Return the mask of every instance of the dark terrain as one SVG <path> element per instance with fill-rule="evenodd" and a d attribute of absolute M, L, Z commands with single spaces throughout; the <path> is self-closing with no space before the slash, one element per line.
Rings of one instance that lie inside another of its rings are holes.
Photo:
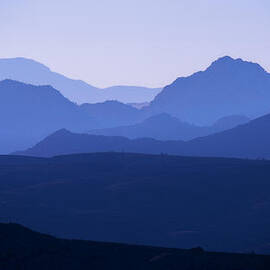
<path fill-rule="evenodd" d="M 251 254 L 237 254 L 206 252 L 200 248 L 194 248 L 189 250 L 144 246 L 137 246 L 111 243 L 87 241 L 57 239 L 53 237 L 35 232 L 16 224 L 0 224 L 0 269 L 11 270 L 37 270 L 57 270 L 61 269 L 65 270 L 78 269 L 82 270 L 87 269 L 97 270 L 110 269 L 127 270 L 125 269 L 158 270 L 172 269 L 191 270 L 255 270 L 265 270 L 270 268 L 270 257 L 266 256 Z"/>
<path fill-rule="evenodd" d="M 216 251 L 270 253 L 270 180 L 270 161 L 212 158 L 201 158 L 121 153 L 98 153 L 63 156 L 48 158 L 41 158 L 14 156 L 0 156 L 0 217 L 3 222 L 10 221 L 22 224 L 38 231 L 66 238 L 75 238 L 114 242 L 185 248 L 200 246 L 207 250 Z"/>

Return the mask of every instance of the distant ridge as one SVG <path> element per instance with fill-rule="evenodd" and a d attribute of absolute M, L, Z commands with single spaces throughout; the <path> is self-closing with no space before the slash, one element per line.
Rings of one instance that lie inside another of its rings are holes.
<path fill-rule="evenodd" d="M 101 152 L 106 152 L 115 151 L 120 152 L 153 153 L 160 154 L 160 152 L 168 150 L 173 151 L 175 144 L 174 142 L 167 142 L 166 144 L 160 141 L 149 138 L 144 138 L 133 140 L 120 136 L 104 136 L 100 135 L 78 134 L 73 133 L 65 129 L 61 129 L 47 137 L 33 147 L 25 151 L 20 151 L 12 153 L 15 155 L 38 156 L 43 157 L 48 157 L 57 155 L 61 155 L 78 153 Z M 181 142 L 177 142 L 178 146 Z"/>
<path fill-rule="evenodd" d="M 62 93 L 66 97 L 78 103 L 91 103 L 102 102 L 106 100 L 117 100 L 126 103 L 143 103 L 151 101 L 148 106 L 139 107 L 147 117 L 162 113 L 166 113 L 181 119 L 181 121 L 202 126 L 209 126 L 219 119 L 225 117 L 232 115 L 243 115 L 251 119 L 261 116 L 270 112 L 270 75 L 258 64 L 237 59 L 226 56 L 218 59 L 211 64 L 206 70 L 195 73 L 191 76 L 178 78 L 171 84 L 162 89 L 151 89 L 142 87 L 124 86 L 117 86 L 104 89 L 99 89 L 79 80 L 73 80 L 52 71 L 44 65 L 29 59 L 20 58 L 6 59 L 0 59 L 0 79 L 4 79 L 8 78 L 29 83 L 36 85 L 51 85 Z"/>
<path fill-rule="evenodd" d="M 89 131 L 89 134 L 112 136 L 122 136 L 127 137 L 131 139 L 142 138 L 146 137 L 153 138 L 159 140 L 183 140 L 185 141 L 223 131 L 224 130 L 233 128 L 241 124 L 247 123 L 250 119 L 244 116 L 229 116 L 218 120 L 214 125 L 202 127 L 183 122 L 176 118 L 171 116 L 166 113 L 162 113 L 150 117 L 139 123 L 131 125 L 125 125 L 117 127 L 93 130 Z"/>
<path fill-rule="evenodd" d="M 74 80 L 60 74 L 52 71 L 44 65 L 36 61 L 21 57 L 16 58 L 12 58 L 0 59 L 0 80 L 9 79 L 37 85 L 50 85 L 60 91 L 64 96 L 73 101 L 80 104 L 83 103 L 90 103 L 103 102 L 107 100 L 117 100 L 126 103 L 138 103 L 151 101 L 161 90 L 161 88 L 151 88 L 136 86 L 114 86 L 102 89 L 92 86 L 81 80 Z"/>
<path fill-rule="evenodd" d="M 270 159 L 270 113 L 268 115 L 258 118 L 247 123 L 222 132 L 194 139 L 186 142 L 177 140 L 165 141 L 156 140 L 148 138 L 134 139 L 133 140 L 122 137 L 80 134 L 76 134 L 65 131 L 59 131 L 48 137 L 32 148 L 21 152 L 17 152 L 16 154 L 36 156 L 52 156 L 61 154 L 65 154 L 85 152 L 103 152 L 110 151 L 159 154 L 163 153 L 186 156 L 232 157 L 259 159 L 263 158 Z"/>

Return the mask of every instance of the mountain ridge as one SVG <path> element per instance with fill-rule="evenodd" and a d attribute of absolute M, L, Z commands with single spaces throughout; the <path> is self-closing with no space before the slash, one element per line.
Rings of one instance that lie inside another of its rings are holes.
<path fill-rule="evenodd" d="M 183 121 L 199 125 L 208 125 L 212 124 L 220 118 L 230 115 L 244 115 L 252 119 L 261 116 L 270 112 L 270 107 L 268 100 L 270 100 L 270 74 L 258 64 L 245 61 L 241 59 L 234 59 L 230 57 L 222 57 L 215 61 L 207 68 L 204 71 L 200 71 L 186 77 L 179 77 L 171 84 L 165 87 L 155 98 L 145 110 L 153 114 L 165 112 L 177 117 Z"/>
<path fill-rule="evenodd" d="M 161 88 L 150 88 L 139 86 L 115 86 L 104 88 L 98 88 L 87 83 L 82 80 L 72 79 L 59 73 L 52 71 L 50 68 L 39 62 L 31 59 L 20 57 L 15 58 L 4 58 L 0 59 L 0 80 L 10 79 L 36 85 L 45 85 L 49 84 L 61 92 L 64 96 L 77 103 L 88 103 L 103 102 L 107 100 L 114 99 L 124 103 L 141 102 L 151 101 L 157 93 L 161 91 Z"/>
<path fill-rule="evenodd" d="M 7 79 L 0 82 L 0 118 L 1 122 L 0 141 L 0 149 L 2 153 L 13 151 L 24 148 L 26 145 L 30 146 L 54 131 L 64 127 L 74 131 L 81 132 L 87 128 L 97 127 L 96 121 L 89 115 L 81 111 L 77 105 L 66 98 L 58 91 L 51 86 L 36 86 Z"/>
<path fill-rule="evenodd" d="M 79 134 L 69 133 L 69 137 L 65 135 L 59 140 L 63 143 L 60 154 L 66 154 L 84 152 L 102 152 L 106 151 L 127 152 L 154 154 L 166 153 L 174 155 L 191 156 L 225 157 L 248 158 L 254 159 L 261 158 L 270 159 L 270 144 L 269 140 L 270 132 L 270 113 L 268 115 L 252 120 L 245 124 L 217 133 L 193 139 L 185 142 L 180 140 L 174 140 L 162 141 L 151 138 L 145 138 L 129 139 L 125 137 L 115 136 L 109 136 L 85 134 Z M 50 156 L 57 155 L 57 141 L 60 139 L 54 139 L 55 133 L 48 137 L 50 140 L 48 144 L 46 140 L 41 141 L 39 144 L 28 150 L 16 153 L 21 155 L 44 156 Z M 84 138 L 83 145 L 81 143 L 80 135 Z M 110 141 L 110 144 L 105 145 Z"/>
<path fill-rule="evenodd" d="M 206 126 L 202 127 L 194 125 L 181 121 L 177 118 L 173 117 L 166 113 L 162 113 L 155 115 L 148 118 L 144 117 L 141 122 L 130 125 L 123 125 L 123 126 L 92 130 L 87 133 L 96 135 L 117 136 L 122 136 L 126 137 L 130 139 L 142 138 L 147 137 L 159 140 L 182 140 L 187 141 L 199 137 L 205 136 L 223 131 L 223 130 L 230 129 L 238 125 L 243 124 L 249 121 L 248 117 L 240 116 L 228 116 L 220 119 L 211 126 Z"/>

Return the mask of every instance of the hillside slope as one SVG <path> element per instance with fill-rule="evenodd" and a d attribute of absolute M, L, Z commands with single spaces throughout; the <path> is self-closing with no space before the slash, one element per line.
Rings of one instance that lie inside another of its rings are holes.
<path fill-rule="evenodd" d="M 1 125 L 0 138 L 0 152 L 3 153 L 22 149 L 36 143 L 53 132 L 61 128 L 66 128 L 77 132 L 81 132 L 92 128 L 97 127 L 96 122 L 93 118 L 81 110 L 78 106 L 67 99 L 59 92 L 50 86 L 35 86 L 10 80 L 5 80 L 0 82 L 0 121 Z"/>
<path fill-rule="evenodd" d="M 261 116 L 270 112 L 270 74 L 265 71 L 260 65 L 227 56 L 219 59 L 214 62 L 204 71 L 199 72 L 187 77 L 180 77 L 170 85 L 166 86 L 161 93 L 159 93 L 146 110 L 154 114 L 165 112 L 177 117 L 181 120 L 199 125 L 211 125 L 220 118 L 231 115 L 244 115 L 252 119 Z"/>
<path fill-rule="evenodd" d="M 7 270 L 15 269 L 19 270 L 23 269 L 32 270 L 50 270 L 63 269 L 67 270 L 78 269 L 82 270 L 87 269 L 98 270 L 113 269 L 124 270 L 128 269 L 155 270 L 176 269 L 189 270 L 193 269 L 200 270 L 206 269 L 211 270 L 232 270 L 236 269 L 243 270 L 262 270 L 270 268 L 270 257 L 257 255 L 215 253 L 205 252 L 199 248 L 195 248 L 188 250 L 171 249 L 145 246 L 137 246 L 109 243 L 105 243 L 89 241 L 75 241 L 59 239 L 32 231 L 26 228 L 16 224 L 0 224 L 0 268 Z"/>
<path fill-rule="evenodd" d="M 39 158 L 15 156 L 0 156 L 0 217 L 2 221 L 10 221 L 19 223 L 44 233 L 49 233 L 59 237 L 84 239 L 183 248 L 189 248 L 200 246 L 207 250 L 215 251 L 252 252 L 270 254 L 269 244 L 270 212 L 270 161 L 265 161 L 213 158 L 197 158 L 160 155 L 149 155 L 122 153 L 97 153 L 62 156 L 51 158 Z"/>

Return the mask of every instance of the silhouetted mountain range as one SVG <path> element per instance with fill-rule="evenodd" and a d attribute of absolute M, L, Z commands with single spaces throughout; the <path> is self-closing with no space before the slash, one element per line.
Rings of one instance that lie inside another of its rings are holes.
<path fill-rule="evenodd" d="M 143 137 L 150 137 L 164 140 L 173 139 L 181 139 L 185 140 L 213 133 L 228 128 L 246 121 L 246 117 L 240 117 L 236 116 L 227 118 L 226 122 L 221 125 L 224 127 L 198 127 L 182 122 L 177 119 L 166 114 L 153 116 L 145 120 L 148 115 L 144 110 L 140 110 L 125 104 L 115 101 L 108 101 L 103 103 L 78 105 L 71 102 L 50 86 L 35 86 L 11 80 L 0 81 L 1 112 L 0 153 L 7 153 L 26 148 L 32 146 L 50 134 L 60 129 L 65 128 L 74 132 L 86 132 L 90 130 L 127 125 L 132 125 L 134 126 L 120 127 L 113 129 L 96 130 L 92 132 L 97 134 L 126 136 L 130 138 Z M 157 142 L 148 139 L 148 141 L 154 148 Z M 159 154 L 160 148 L 154 152 Z M 144 141 L 139 141 L 142 146 Z M 98 143 L 95 149 L 99 149 Z M 58 147 L 54 150 L 57 152 Z M 167 147 L 162 150 L 166 151 Z"/>
<path fill-rule="evenodd" d="M 111 128 L 99 129 L 90 131 L 89 134 L 101 135 L 110 136 L 123 136 L 131 139 L 138 138 L 146 138 L 144 137 L 153 138 L 159 140 L 190 140 L 194 138 L 204 136 L 215 133 L 225 130 L 230 129 L 238 125 L 243 124 L 249 121 L 248 117 L 240 116 L 233 116 L 225 117 L 217 121 L 213 126 L 205 127 L 201 127 L 189 124 L 190 123 L 182 122 L 180 120 L 165 113 L 163 113 L 151 117 L 139 123 L 128 126 L 123 126 Z M 140 111 L 142 118 L 144 114 Z"/>
<path fill-rule="evenodd" d="M 1 153 L 5 153 L 28 148 L 55 131 L 64 128 L 74 132 L 85 133 L 90 131 L 97 134 L 124 136 L 131 138 L 149 137 L 160 140 L 188 140 L 229 129 L 246 121 L 245 114 L 252 118 L 267 111 L 270 95 L 270 75 L 258 65 L 238 59 L 234 60 L 228 56 L 217 60 L 205 71 L 197 73 L 187 78 L 180 78 L 161 92 L 150 105 L 140 110 L 116 101 L 109 101 L 102 103 L 77 105 L 71 102 L 50 86 L 35 86 L 8 80 L 0 82 L 2 123 L 0 135 L 0 147 Z M 248 140 L 249 134 L 240 136 L 237 129 L 233 134 L 233 141 L 227 143 L 227 133 L 185 143 L 172 141 L 164 142 L 151 139 L 141 139 L 122 144 L 117 142 L 112 149 L 107 150 L 153 153 L 165 152 L 174 154 L 247 157 L 268 157 L 267 150 L 254 152 L 243 143 Z M 39 71 L 63 78 L 58 74 L 52 73 L 48 68 L 30 60 L 26 60 L 30 67 L 24 69 L 25 59 L 14 59 L 0 60 L 0 75 L 5 72 L 9 73 L 13 70 L 14 64 L 19 63 L 18 74 L 32 76 L 35 81 L 44 76 Z M 216 120 L 220 121 L 211 125 L 202 127 L 189 124 L 187 122 L 208 123 Z M 74 138 L 77 151 L 89 152 L 93 147 L 82 148 Z M 252 140 L 252 145 L 257 149 L 262 142 Z M 218 146 L 213 143 L 214 139 L 222 137 Z M 263 135 L 264 131 L 259 127 L 257 132 Z M 98 144 L 93 149 L 105 149 Z M 62 151 L 69 153 L 69 146 Z M 54 153 L 58 153 L 58 147 L 55 148 Z M 240 146 L 248 150 L 240 150 Z M 229 147 L 223 148 L 226 143 Z M 241 136 L 246 136 L 243 141 Z M 244 115 L 242 118 L 236 115 Z M 230 147 L 233 149 L 230 154 Z M 163 114 L 164 110 L 168 114 Z M 2 69 L 7 66 L 6 70 Z M 101 137 L 101 141 L 105 138 Z"/>
<path fill-rule="evenodd" d="M 8 80 L 0 81 L 0 120 L 1 124 L 0 139 L 0 149 L 2 153 L 13 151 L 27 147 L 37 142 L 51 133 L 61 128 L 66 128 L 74 131 L 81 132 L 90 128 L 98 127 L 95 120 L 85 113 L 76 105 L 63 96 L 56 90 L 50 86 L 35 86 L 14 81 Z"/>
<path fill-rule="evenodd" d="M 87 241 L 58 239 L 47 235 L 38 233 L 16 224 L 10 223 L 6 224 L 0 223 L 0 268 L 7 270 L 15 269 L 40 270 L 56 270 L 60 269 L 71 270 L 87 270 L 106 270 L 110 269 L 125 270 L 153 270 L 170 269 L 193 270 L 204 270 L 206 264 L 208 270 L 232 270 L 236 269 L 243 270 L 268 270 L 270 267 L 270 257 L 266 256 L 251 254 L 233 254 L 206 252 L 200 247 L 190 249 L 190 250 L 173 249 L 157 247 L 127 245 L 121 244 Z"/>
<path fill-rule="evenodd" d="M 252 252 L 270 254 L 270 198 L 269 194 L 270 184 L 270 123 L 270 74 L 257 64 L 225 56 L 215 61 L 205 70 L 186 77 L 179 78 L 162 90 L 142 87 L 121 86 L 99 89 L 79 80 L 73 80 L 54 72 L 40 63 L 24 58 L 0 59 L 0 90 L 0 153 L 14 153 L 7 156 L 0 156 L 0 222 L 14 222 L 59 237 L 182 248 L 201 246 L 208 250 L 253 253 L 249 255 L 216 254 L 206 252 L 200 248 L 182 250 L 69 240 L 62 240 L 46 235 L 39 234 L 15 224 L 0 224 L 0 269 L 62 269 L 59 263 L 64 262 L 63 269 L 155 269 L 230 269 L 239 270 L 268 269 L 270 258 L 257 256 Z"/>
<path fill-rule="evenodd" d="M 270 74 L 265 71 L 260 65 L 226 56 L 215 61 L 205 71 L 196 73 L 188 77 L 181 77 L 171 84 L 163 89 L 156 97 L 146 109 L 152 114 L 155 114 L 164 112 L 177 117 L 183 121 L 200 125 L 210 125 L 222 117 L 232 115 L 244 115 L 250 118 L 254 118 L 261 116 L 270 112 Z"/>
<path fill-rule="evenodd" d="M 62 128 L 65 128 L 75 132 L 86 132 L 92 129 L 111 127 L 134 124 L 146 118 L 146 113 L 133 107 L 116 101 L 108 101 L 103 103 L 78 105 L 70 101 L 59 92 L 50 86 L 36 86 L 15 81 L 9 80 L 0 81 L 0 106 L 1 120 L 0 143 L 0 153 L 6 153 L 30 147 L 52 133 Z"/>
<path fill-rule="evenodd" d="M 152 88 L 132 86 L 116 86 L 100 89 L 80 80 L 74 80 L 52 71 L 49 68 L 42 64 L 33 60 L 24 58 L 11 58 L 9 59 L 0 59 L 0 80 L 10 79 L 36 85 L 50 85 L 62 93 L 66 97 L 75 102 L 80 103 L 89 103 L 102 102 L 108 100 L 117 100 L 125 103 L 134 102 L 143 102 L 150 101 L 162 90 L 159 88 Z"/>
<path fill-rule="evenodd" d="M 125 137 L 117 136 L 89 135 L 91 134 L 79 134 L 73 133 L 65 129 L 61 129 L 47 137 L 43 140 L 27 150 L 23 151 L 18 151 L 13 154 L 17 155 L 47 157 L 58 155 L 78 153 L 107 152 L 109 151 L 143 153 L 149 153 L 160 154 L 161 152 L 166 153 L 177 153 L 177 149 L 185 142 L 175 141 L 165 141 L 167 142 L 160 141 L 150 138 L 143 138 L 131 140 Z"/>
<path fill-rule="evenodd" d="M 147 116 L 146 112 L 116 101 L 108 101 L 103 103 L 78 105 L 70 101 L 56 90 L 50 86 L 35 86 L 11 80 L 5 80 L 0 82 L 0 90 L 1 106 L 0 110 L 1 116 L 0 147 L 1 153 L 7 153 L 22 149 L 28 148 L 34 145 L 47 136 L 60 129 L 65 128 L 73 132 L 86 132 L 93 129 L 111 127 L 134 124 L 144 120 Z M 174 136 L 181 133 L 184 139 L 187 132 L 192 132 L 193 136 L 199 136 L 206 133 L 200 133 L 204 128 L 199 129 L 187 124 L 183 124 L 179 121 L 167 115 L 153 117 L 138 125 L 138 127 L 144 131 L 138 134 L 160 138 L 165 126 L 167 131 Z M 178 133 L 173 135 L 175 131 L 173 122 L 177 122 L 178 128 Z M 151 144 L 155 145 L 156 141 L 148 140 Z M 94 148 L 99 150 L 99 144 Z M 58 152 L 58 146 L 54 151 Z M 101 147 L 106 151 L 108 149 Z"/>
<path fill-rule="evenodd" d="M 112 151 L 159 154 L 164 153 L 180 155 L 195 156 L 233 157 L 248 158 L 270 158 L 270 143 L 269 139 L 270 133 L 270 115 L 266 115 L 242 125 L 236 127 L 222 132 L 194 139 L 186 142 L 177 140 L 163 141 L 147 138 L 134 139 L 132 140 L 124 137 L 80 134 L 75 134 L 65 130 L 61 130 L 49 136 L 33 147 L 25 151 L 18 152 L 16 154 L 36 156 L 52 156 L 56 155 L 86 152 L 101 152 Z"/>
<path fill-rule="evenodd" d="M 149 106 L 143 108 L 147 117 L 162 113 L 167 113 L 178 118 L 182 121 L 204 126 L 211 125 L 216 121 L 221 118 L 232 115 L 244 115 L 250 118 L 254 118 L 261 116 L 270 112 L 270 108 L 268 100 L 270 99 L 270 74 L 265 71 L 260 65 L 253 63 L 225 56 L 212 63 L 205 71 L 198 72 L 188 77 L 180 77 L 174 82 L 163 89 L 150 89 L 142 87 L 117 86 L 104 89 L 99 89 L 79 80 L 73 80 L 52 71 L 45 66 L 32 60 L 22 58 L 4 59 L 0 59 L 0 79 L 4 79 L 8 78 L 29 83 L 41 85 L 51 85 L 58 90 L 66 97 L 79 103 L 89 103 L 102 102 L 106 100 L 117 100 L 126 103 L 132 103 L 150 101 L 155 97 Z"/>
<path fill-rule="evenodd" d="M 270 186 L 270 161 L 212 158 L 201 158 L 121 153 L 96 153 L 62 156 L 51 158 L 42 158 L 11 156 L 0 156 L 0 210 L 2 222 L 8 221 L 23 224 L 38 231 L 66 238 L 89 239 L 97 241 L 116 242 L 185 248 L 200 246 L 207 250 L 215 251 L 252 252 L 269 254 L 270 202 L 269 192 Z M 0 247 L 3 240 L 0 235 Z"/>

